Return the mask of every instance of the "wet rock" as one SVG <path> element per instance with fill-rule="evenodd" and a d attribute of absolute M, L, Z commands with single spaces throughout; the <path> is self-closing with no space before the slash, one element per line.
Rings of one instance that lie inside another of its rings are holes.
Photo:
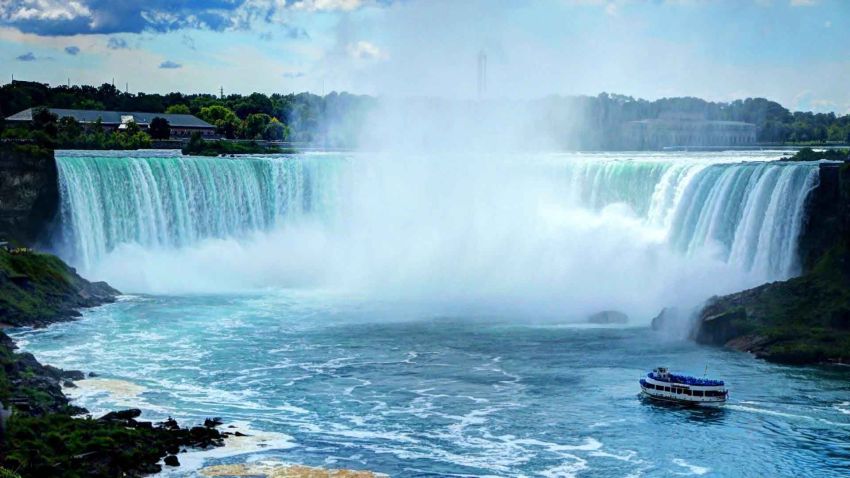
<path fill-rule="evenodd" d="M 106 421 L 125 421 L 134 419 L 140 416 L 142 412 L 138 409 L 126 409 L 128 410 L 116 411 L 110 412 L 106 414 L 99 418 L 99 420 Z"/>
<path fill-rule="evenodd" d="M 209 418 L 205 419 L 204 424 L 204 426 L 210 428 L 214 428 L 223 424 L 223 420 L 219 417 L 215 417 L 213 418 Z"/>
<path fill-rule="evenodd" d="M 178 460 L 177 456 L 176 456 L 172 454 L 165 457 L 164 462 L 167 466 L 175 467 L 180 466 L 179 460 Z"/>
<path fill-rule="evenodd" d="M 170 430 L 175 430 L 179 429 L 179 426 L 177 422 L 171 417 L 169 417 L 169 418 L 162 422 L 161 422 L 160 426 L 165 429 Z"/>
<path fill-rule="evenodd" d="M 89 372 L 88 375 L 89 378 L 92 378 L 100 376 L 94 372 Z"/>
<path fill-rule="evenodd" d="M 62 370 L 61 375 L 63 379 L 74 381 L 83 380 L 85 379 L 85 375 L 82 371 L 74 370 Z"/>
<path fill-rule="evenodd" d="M 700 321 L 700 326 L 695 332 L 695 339 L 698 343 L 716 345 L 722 346 L 731 340 L 746 333 L 741 326 L 747 319 L 747 312 L 742 308 L 738 307 L 730 310 L 714 314 L 703 314 Z"/>

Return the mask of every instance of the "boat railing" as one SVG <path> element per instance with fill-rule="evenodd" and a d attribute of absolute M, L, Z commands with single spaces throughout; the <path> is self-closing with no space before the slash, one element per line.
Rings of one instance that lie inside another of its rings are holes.
<path fill-rule="evenodd" d="M 661 377 L 651 372 L 646 375 L 651 379 L 671 383 L 677 383 L 696 386 L 723 386 L 725 385 L 724 381 L 719 380 L 703 379 L 689 376 L 679 375 L 668 373 L 666 377 Z"/>

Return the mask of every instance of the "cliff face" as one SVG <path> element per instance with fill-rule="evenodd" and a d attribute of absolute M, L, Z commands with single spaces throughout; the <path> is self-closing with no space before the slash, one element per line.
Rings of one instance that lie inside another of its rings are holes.
<path fill-rule="evenodd" d="M 800 241 L 800 253 L 803 275 L 787 281 L 771 283 L 738 293 L 710 299 L 700 312 L 692 338 L 701 343 L 723 346 L 753 353 L 758 357 L 777 362 L 797 364 L 825 362 L 850 363 L 850 164 L 821 166 L 821 182 L 813 194 L 807 209 L 807 222 Z"/>
<path fill-rule="evenodd" d="M 850 231 L 850 189 L 848 185 L 847 166 L 840 164 L 831 163 L 820 165 L 818 186 L 811 193 L 803 230 L 799 239 L 799 255 L 803 274 L 813 270 L 817 262 L 821 258 L 836 244 L 836 240 L 842 232 Z"/>
<path fill-rule="evenodd" d="M 58 209 L 59 198 L 57 180 L 57 171 L 53 151 L 33 145 L 19 144 L 1 144 L 0 149 L 0 239 L 7 239 L 24 244 L 32 244 L 42 237 L 45 232 L 47 225 L 51 223 Z"/>

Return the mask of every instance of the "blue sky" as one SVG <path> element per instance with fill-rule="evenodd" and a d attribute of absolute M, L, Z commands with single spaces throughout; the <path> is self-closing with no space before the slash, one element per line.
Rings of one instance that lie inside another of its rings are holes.
<path fill-rule="evenodd" d="M 613 92 L 648 98 L 689 95 L 720 101 L 751 96 L 767 96 L 795 109 L 850 112 L 850 2 L 807 0 L 672 1 L 600 0 L 379 0 L 121 0 L 5 0 L 0 3 L 0 76 L 54 83 L 111 83 L 136 91 L 159 92 L 253 92 L 345 91 L 393 96 L 473 97 L 476 93 L 476 57 L 481 50 L 488 56 L 488 96 L 516 98 Z"/>

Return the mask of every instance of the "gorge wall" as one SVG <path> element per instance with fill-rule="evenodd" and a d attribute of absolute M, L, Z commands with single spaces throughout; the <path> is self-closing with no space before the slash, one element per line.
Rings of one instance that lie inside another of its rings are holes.
<path fill-rule="evenodd" d="M 29 144 L 0 144 L 0 240 L 9 240 L 20 244 L 31 245 L 43 238 L 58 209 L 59 199 L 56 164 L 53 151 Z"/>

